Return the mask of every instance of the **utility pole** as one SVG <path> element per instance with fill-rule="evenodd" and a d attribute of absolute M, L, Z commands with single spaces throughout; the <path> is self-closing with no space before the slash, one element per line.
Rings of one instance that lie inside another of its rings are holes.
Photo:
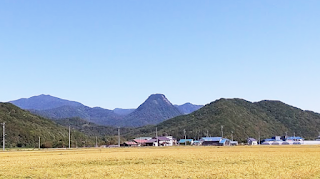
<path fill-rule="evenodd" d="M 261 143 L 261 134 L 259 129 L 259 146 Z"/>
<path fill-rule="evenodd" d="M 157 126 L 156 128 L 156 134 L 155 132 L 156 136 L 156 140 L 158 137 L 157 130 Z"/>
<path fill-rule="evenodd" d="M 223 125 L 221 125 L 221 136 L 223 139 Z"/>
<path fill-rule="evenodd" d="M 1 123 L 3 124 L 3 151 L 5 151 L 5 122 Z"/>
<path fill-rule="evenodd" d="M 198 134 L 198 141 L 199 139 L 199 135 L 201 131 L 199 129 Z"/>
<path fill-rule="evenodd" d="M 186 145 L 186 141 L 187 143 L 186 138 L 186 130 L 184 128 L 184 132 L 185 142 L 185 147 Z"/>
<path fill-rule="evenodd" d="M 40 143 L 41 145 L 40 135 L 39 137 L 39 151 L 40 149 Z"/>
<path fill-rule="evenodd" d="M 69 150 L 71 146 L 70 143 L 71 145 L 70 135 L 71 137 L 70 132 L 70 124 L 69 126 Z"/>
<path fill-rule="evenodd" d="M 208 137 L 208 131 L 207 129 L 207 133 L 206 137 Z"/>
<path fill-rule="evenodd" d="M 118 127 L 118 145 L 120 148 L 120 127 Z"/>
<path fill-rule="evenodd" d="M 98 147 L 97 142 L 97 137 L 96 135 L 96 140 L 95 147 Z"/>
<path fill-rule="evenodd" d="M 157 146 L 159 146 L 158 135 L 157 130 L 157 126 L 156 129 L 156 138 Z"/>
<path fill-rule="evenodd" d="M 231 141 L 233 141 L 233 131 L 231 131 Z"/>

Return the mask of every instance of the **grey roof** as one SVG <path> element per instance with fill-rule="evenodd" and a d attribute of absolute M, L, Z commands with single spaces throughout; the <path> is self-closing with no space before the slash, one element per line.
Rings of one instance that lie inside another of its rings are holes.
<path fill-rule="evenodd" d="M 157 138 L 161 141 L 169 141 L 170 139 L 166 137 L 159 137 Z"/>
<path fill-rule="evenodd" d="M 147 141 L 145 142 L 147 143 L 152 143 L 157 141 L 157 139 L 151 139 Z"/>
<path fill-rule="evenodd" d="M 161 141 L 170 141 L 170 139 L 166 137 L 158 137 L 158 140 Z M 157 139 L 155 138 L 152 139 L 148 140 L 147 139 L 146 143 L 152 143 L 157 141 Z"/>
<path fill-rule="evenodd" d="M 248 138 L 248 140 L 253 141 L 258 141 L 256 139 L 252 138 Z"/>

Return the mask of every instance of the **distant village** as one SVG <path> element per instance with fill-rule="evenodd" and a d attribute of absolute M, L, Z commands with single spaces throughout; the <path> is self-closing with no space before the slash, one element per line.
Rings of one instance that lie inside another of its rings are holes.
<path fill-rule="evenodd" d="M 200 140 L 188 139 L 187 138 L 178 140 L 170 136 L 160 136 L 158 137 L 139 137 L 123 143 L 119 145 L 122 146 L 130 147 L 149 146 L 173 146 L 182 145 L 205 146 L 236 146 L 240 144 L 236 141 L 221 137 L 202 137 Z M 265 139 L 260 142 L 254 138 L 248 138 L 246 143 L 241 143 L 240 145 L 320 145 L 320 136 L 315 140 L 304 140 L 304 138 L 297 136 L 275 136 L 269 139 Z M 117 145 L 112 145 L 108 147 L 120 147 Z"/>

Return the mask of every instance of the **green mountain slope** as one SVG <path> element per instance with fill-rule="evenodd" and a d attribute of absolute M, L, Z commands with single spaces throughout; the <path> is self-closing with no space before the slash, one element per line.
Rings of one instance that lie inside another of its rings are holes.
<path fill-rule="evenodd" d="M 221 136 L 221 126 L 223 126 L 224 137 L 231 138 L 232 131 L 235 140 L 244 141 L 249 137 L 258 138 L 260 133 L 261 139 L 268 138 L 275 135 L 283 135 L 287 132 L 288 135 L 298 135 L 310 139 L 315 139 L 320 128 L 320 114 L 309 111 L 304 111 L 300 109 L 290 106 L 279 101 L 263 101 L 254 103 L 240 99 L 220 99 L 204 106 L 200 109 L 190 114 L 176 117 L 163 122 L 155 126 L 150 126 L 138 129 L 143 132 L 152 136 L 157 126 L 159 134 L 168 134 L 179 138 L 183 138 L 183 130 L 186 129 L 187 137 L 196 139 L 202 136 Z"/>
<path fill-rule="evenodd" d="M 60 107 L 51 109 L 43 110 L 28 110 L 35 114 L 51 119 L 57 119 L 74 118 L 78 117 L 97 124 L 99 125 L 116 126 L 117 126 L 117 124 L 118 120 L 123 119 L 121 115 L 117 114 L 111 110 L 100 108 L 98 107 L 92 108 L 85 106 L 62 106 Z"/>
<path fill-rule="evenodd" d="M 43 118 L 32 114 L 28 111 L 23 110 L 17 107 L 10 103 L 0 103 L 0 121 L 1 123 L 5 122 L 6 142 L 6 147 L 38 147 L 39 135 L 41 138 L 41 143 L 43 147 L 64 147 L 68 146 L 68 129 L 65 127 L 59 125 L 48 119 Z M 93 140 L 81 133 L 73 130 L 71 135 L 72 139 L 72 144 L 74 147 L 76 142 L 80 146 L 84 145 L 85 143 L 92 146 Z M 0 129 L 1 133 L 2 135 L 2 129 Z M 1 144 L 2 147 L 2 141 Z"/>
<path fill-rule="evenodd" d="M 96 123 L 89 122 L 80 118 L 69 118 L 65 119 L 56 119 L 53 121 L 63 126 L 71 126 L 71 128 L 75 129 L 89 136 L 95 137 L 96 136 L 100 137 L 109 136 L 117 136 L 118 134 L 118 128 L 110 126 L 103 126 L 95 124 Z M 134 129 L 130 128 L 121 128 L 121 133 L 128 133 L 132 131 Z"/>
<path fill-rule="evenodd" d="M 190 103 L 186 103 L 182 105 L 173 105 L 178 108 L 179 111 L 183 114 L 189 114 L 201 108 L 202 107 L 204 106 L 202 105 L 195 105 Z"/>

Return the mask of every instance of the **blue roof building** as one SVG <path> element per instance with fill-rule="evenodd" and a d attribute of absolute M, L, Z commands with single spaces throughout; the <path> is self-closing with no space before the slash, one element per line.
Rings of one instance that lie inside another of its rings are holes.
<path fill-rule="evenodd" d="M 192 139 L 180 139 L 179 142 L 180 146 L 182 144 L 186 144 L 184 143 L 191 145 L 193 145 L 194 140 Z"/>
<path fill-rule="evenodd" d="M 221 146 L 230 145 L 230 140 L 225 138 L 219 137 L 202 137 L 201 140 L 202 141 L 202 145 L 209 146 L 209 145 L 214 146 Z"/>
<path fill-rule="evenodd" d="M 290 137 L 285 136 L 281 137 L 280 136 L 276 136 L 274 137 L 270 138 L 272 139 L 267 139 L 263 140 L 262 145 L 298 145 L 303 144 L 304 140 L 304 138 L 298 136 Z"/>

